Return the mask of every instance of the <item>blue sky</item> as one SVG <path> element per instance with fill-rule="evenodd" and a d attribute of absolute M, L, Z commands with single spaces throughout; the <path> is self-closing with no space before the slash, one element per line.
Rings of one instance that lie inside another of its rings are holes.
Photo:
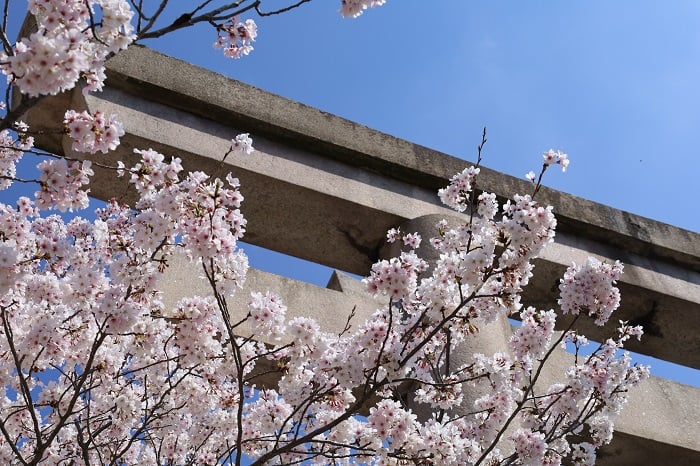
<path fill-rule="evenodd" d="M 257 19 L 259 36 L 252 54 L 240 60 L 229 60 L 211 46 L 217 36 L 211 28 L 189 30 L 144 43 L 151 47 L 291 99 L 296 100 L 393 135 L 472 161 L 484 125 L 489 137 L 483 165 L 519 177 L 541 165 L 540 152 L 550 148 L 565 150 L 572 160 L 566 175 L 552 169 L 544 181 L 550 187 L 697 232 L 700 228 L 700 182 L 700 1 L 678 0 L 671 3 L 650 0 L 526 1 L 392 0 L 354 20 L 342 19 L 337 11 L 340 0 L 316 0 L 281 16 Z M 306 280 L 324 284 L 329 270 L 309 267 L 292 260 L 272 259 L 249 248 L 252 265 L 281 273 L 292 267 L 302 271 Z M 270 7 L 285 5 L 288 1 L 268 0 Z M 182 12 L 174 1 L 174 17 Z M 0 193 L 0 200 L 7 201 L 8 193 Z"/>

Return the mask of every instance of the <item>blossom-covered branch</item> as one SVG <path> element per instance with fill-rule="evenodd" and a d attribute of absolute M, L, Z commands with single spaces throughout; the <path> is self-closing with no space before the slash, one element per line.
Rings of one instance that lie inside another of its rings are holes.
<path fill-rule="evenodd" d="M 460 216 L 457 222 L 440 221 L 425 242 L 419 233 L 390 229 L 386 239 L 404 250 L 373 265 L 364 282 L 369 292 L 385 300 L 364 322 L 349 321 L 340 334 L 330 333 L 309 317 L 289 317 L 284 301 L 272 291 L 254 291 L 243 310 L 230 303 L 245 281 L 249 262 L 239 245 L 247 226 L 238 179 L 230 174 L 219 180 L 201 172 L 184 173 L 181 160 L 150 149 L 135 149 L 136 163 L 117 162 L 113 172 L 127 179 L 138 200 L 130 207 L 112 199 L 90 219 L 53 214 L 87 207 L 92 162 L 58 155 L 40 160 L 34 198 L 21 197 L 12 205 L 0 204 L 0 462 L 6 464 L 150 464 L 154 465 L 277 464 L 533 464 L 594 463 L 596 449 L 610 441 L 615 419 L 631 390 L 649 375 L 647 368 L 632 365 L 628 355 L 618 355 L 627 339 L 642 336 L 642 329 L 621 321 L 618 331 L 584 358 L 578 351 L 588 342 L 572 325 L 562 334 L 553 330 L 559 313 L 605 325 L 619 304 L 620 264 L 595 261 L 570 266 L 560 282 L 559 312 L 526 306 L 520 299 L 534 272 L 533 262 L 554 238 L 556 221 L 551 208 L 534 201 L 546 168 L 552 165 L 568 166 L 568 156 L 560 151 L 546 151 L 540 176 L 528 175 L 535 186 L 532 195 L 517 195 L 500 205 L 494 194 L 478 190 L 484 135 L 478 149 L 478 163 L 455 175 L 437 196 Z M 0 138 L 0 190 L 9 187 L 16 178 L 16 163 L 34 147 L 33 131 L 16 117 L 43 97 L 82 86 L 86 93 L 102 89 L 105 60 L 140 39 L 153 38 L 200 22 L 214 25 L 223 54 L 237 58 L 248 54 L 258 32 L 254 21 L 237 17 L 249 10 L 279 14 L 307 2 L 299 1 L 265 12 L 260 1 L 217 2 L 205 0 L 160 27 L 173 4 L 162 0 L 148 12 L 143 3 L 118 0 L 31 0 L 28 11 L 36 17 L 37 31 L 13 44 L 6 39 L 0 68 L 24 97 L 4 116 Z M 62 130 L 76 153 L 107 154 L 116 149 L 125 130 L 115 114 L 69 110 L 63 115 Z M 200 273 L 209 290 L 166 307 L 161 285 L 164 274 L 174 261 L 187 262 Z M 500 352 L 455 358 L 480 330 L 516 314 L 522 322 Z M 540 377 L 554 352 L 565 343 L 577 348 L 571 364 L 554 384 L 545 385 Z M 249 133 L 235 136 L 223 157 L 256 156 Z M 354 17 L 384 0 L 341 0 L 340 13 Z"/>

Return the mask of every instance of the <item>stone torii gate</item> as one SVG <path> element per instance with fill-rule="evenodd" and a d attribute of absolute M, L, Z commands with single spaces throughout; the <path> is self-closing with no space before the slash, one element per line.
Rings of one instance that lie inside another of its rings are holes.
<path fill-rule="evenodd" d="M 150 148 L 182 158 L 185 170 L 202 170 L 218 177 L 231 170 L 241 181 L 245 199 L 243 210 L 249 221 L 245 240 L 250 243 L 355 274 L 367 275 L 371 264 L 381 256 L 386 230 L 404 224 L 413 231 L 433 226 L 435 217 L 455 216 L 440 204 L 435 191 L 451 176 L 464 168 L 466 162 L 280 97 L 139 46 L 133 46 L 108 62 L 106 91 L 85 97 L 77 90 L 44 100 L 24 117 L 34 130 L 55 130 L 37 141 L 42 148 L 57 153 L 70 153 L 71 142 L 56 128 L 66 108 L 99 110 L 118 114 L 127 132 L 114 158 L 133 159 L 132 148 Z M 700 235 L 543 187 L 538 201 L 553 205 L 558 221 L 556 240 L 536 263 L 536 273 L 523 296 L 523 302 L 545 309 L 556 308 L 556 289 L 559 277 L 572 261 L 583 262 L 588 255 L 625 262 L 625 272 L 619 285 L 624 300 L 615 318 L 645 325 L 643 343 L 629 342 L 629 349 L 700 370 Z M 634 392 L 617 423 L 614 441 L 600 452 L 598 465 L 670 464 L 700 465 L 700 389 L 654 377 Z M 282 296 L 291 314 L 314 316 L 329 330 L 342 329 L 353 306 L 360 319 L 378 306 L 357 280 L 339 272 L 333 274 L 326 289 L 251 268 L 245 289 L 236 295 L 242 307 L 249 290 L 273 290 Z M 172 267 L 164 293 L 172 303 L 186 294 L 207 292 L 205 284 L 192 279 L 199 274 L 178 263 Z M 503 199 L 516 192 L 529 192 L 528 182 L 483 168 L 479 186 Z M 130 195 L 123 181 L 110 172 L 96 167 L 90 194 L 103 199 Z M 223 167 L 220 160 L 230 145 L 230 138 L 241 131 L 253 134 L 257 151 L 253 156 L 228 157 Z M 482 342 L 484 353 L 504 346 L 509 330 L 507 323 Z M 599 328 L 585 322 L 578 327 L 592 339 L 605 339 Z M 565 365 L 567 357 L 563 352 L 554 359 Z"/>

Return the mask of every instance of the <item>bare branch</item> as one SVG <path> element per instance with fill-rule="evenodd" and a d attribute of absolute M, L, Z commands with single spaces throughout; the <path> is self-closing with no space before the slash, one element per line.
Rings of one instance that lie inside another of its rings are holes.
<path fill-rule="evenodd" d="M 268 16 L 276 15 L 284 13 L 299 7 L 303 4 L 312 1 L 310 0 L 301 0 L 297 2 L 297 3 L 281 9 L 275 10 L 268 12 L 264 12 L 260 10 L 259 5 L 260 2 L 256 2 L 255 9 L 259 16 L 263 17 Z"/>

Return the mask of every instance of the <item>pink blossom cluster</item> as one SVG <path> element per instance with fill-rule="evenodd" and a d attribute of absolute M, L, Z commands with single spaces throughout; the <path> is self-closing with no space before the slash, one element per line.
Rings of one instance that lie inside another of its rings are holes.
<path fill-rule="evenodd" d="M 257 292 L 252 293 L 248 303 L 249 313 L 248 321 L 251 323 L 253 333 L 262 337 L 268 337 L 278 340 L 281 338 L 284 327 L 282 325 L 284 321 L 286 311 L 286 307 L 281 302 L 280 298 L 268 292 L 264 294 Z M 298 328 L 298 333 L 302 328 Z"/>
<path fill-rule="evenodd" d="M 127 172 L 131 174 L 129 182 L 134 185 L 137 191 L 144 195 L 152 194 L 156 192 L 158 188 L 162 187 L 171 188 L 179 179 L 179 174 L 182 169 L 181 160 L 174 156 L 168 164 L 164 162 L 165 156 L 151 149 L 144 150 L 136 149 L 133 151 L 140 156 L 140 161 L 131 168 L 127 170 L 123 162 L 119 161 L 117 172 L 118 176 L 124 176 Z M 171 206 L 175 209 L 175 204 Z"/>
<path fill-rule="evenodd" d="M 501 261 L 502 266 L 520 263 L 524 260 L 528 261 L 538 255 L 546 245 L 553 240 L 556 226 L 556 220 L 553 214 L 551 205 L 544 207 L 539 205 L 528 195 L 523 196 L 515 195 L 512 201 L 507 201 L 503 208 L 503 220 L 501 221 L 502 231 L 509 247 L 509 253 L 504 256 Z"/>
<path fill-rule="evenodd" d="M 441 254 L 428 276 L 417 275 L 416 284 L 393 293 L 387 291 L 392 283 L 403 283 L 406 272 L 398 258 L 378 262 L 366 284 L 371 292 L 388 294 L 393 304 L 361 328 L 365 346 L 381 346 L 381 352 L 366 352 L 366 357 L 382 363 L 380 377 L 408 378 L 416 382 L 415 401 L 449 413 L 469 411 L 469 406 L 464 406 L 463 389 L 467 387 L 486 393 L 474 401 L 473 416 L 450 418 L 449 423 L 434 425 L 431 440 L 439 438 L 439 454 L 424 442 L 412 440 L 410 445 L 444 464 L 471 464 L 485 460 L 514 461 L 524 464 L 560 464 L 569 456 L 588 461 L 595 456 L 595 449 L 609 441 L 613 419 L 626 399 L 627 391 L 648 376 L 648 368 L 631 365 L 627 355 L 619 359 L 613 356 L 627 338 L 641 335 L 639 328 L 623 325 L 618 339 L 609 341 L 583 363 L 578 362 L 568 370 L 567 383 L 535 388 L 540 371 L 552 348 L 568 339 L 585 342 L 584 337 L 574 333 L 555 335 L 556 312 L 528 308 L 520 312 L 521 324 L 509 341 L 510 354 L 477 355 L 460 366 L 448 369 L 444 357 L 497 316 L 509 315 L 520 309 L 520 293 L 532 274 L 532 262 L 553 238 L 556 221 L 550 207 L 539 206 L 530 196 L 516 196 L 499 208 L 494 195 L 487 193 L 472 195 L 479 169 L 471 168 L 452 178 L 449 186 L 440 192 L 443 202 L 458 210 L 474 212 L 464 224 L 451 227 L 444 221 L 437 224 L 438 235 L 430 242 Z M 596 319 L 616 307 L 617 289 L 613 286 L 621 271 L 619 263 L 612 266 L 591 262 L 583 272 L 571 269 L 562 280 L 562 295 L 581 301 L 584 297 L 605 310 L 590 314 Z M 583 418 L 595 436 L 593 444 L 568 442 L 568 437 L 583 430 Z M 521 425 L 509 438 L 512 445 L 511 454 L 491 447 L 501 440 L 506 427 Z M 463 444 L 440 435 L 454 428 L 460 441 L 471 439 Z M 402 235 L 396 228 L 387 234 L 388 242 L 396 241 Z M 390 451 L 408 452 L 408 446 L 391 443 Z M 402 355 L 412 362 L 410 370 L 399 370 L 405 363 Z M 401 419 L 402 407 L 391 416 Z"/>
<path fill-rule="evenodd" d="M 119 174 L 130 174 L 130 181 L 142 196 L 135 206 L 140 210 L 135 220 L 146 225 L 138 230 L 144 232 L 140 239 L 145 243 L 161 240 L 153 232 L 167 233 L 168 241 L 174 241 L 174 237 L 181 237 L 185 253 L 189 259 L 201 263 L 208 278 L 216 283 L 218 292 L 229 294 L 242 285 L 248 265 L 246 256 L 237 248 L 237 241 L 244 235 L 246 222 L 239 209 L 244 197 L 240 193 L 238 179 L 228 175 L 225 182 L 219 179 L 211 180 L 203 172 L 192 172 L 184 179 L 179 179 L 182 166 L 179 158 L 173 158 L 167 164 L 163 155 L 151 149 L 135 150 L 142 160 L 129 169 L 120 163 Z"/>
<path fill-rule="evenodd" d="M 577 339 L 577 332 L 567 332 L 563 341 L 576 342 L 577 352 L 575 364 L 566 369 L 566 383 L 555 383 L 548 388 L 545 396 L 535 397 L 534 393 L 526 399 L 528 408 L 525 412 L 521 426 L 534 432 L 546 433 L 545 438 L 552 439 L 542 445 L 541 437 L 535 439 L 522 433 L 516 438 L 511 438 L 519 448 L 529 450 L 530 454 L 534 451 L 539 457 L 543 445 L 546 451 L 538 464 L 552 464 L 552 451 L 570 451 L 573 459 L 577 459 L 583 464 L 595 464 L 595 450 L 611 440 L 615 416 L 619 413 L 627 398 L 628 390 L 637 386 L 649 376 L 648 367 L 630 364 L 629 355 L 625 353 L 621 358 L 615 355 L 631 335 L 641 336 L 641 328 L 622 325 L 619 330 L 617 338 L 611 338 L 597 348 L 590 356 L 584 358 L 578 357 L 578 348 L 586 344 L 585 339 Z M 567 442 L 566 435 L 569 431 L 575 437 L 583 428 L 582 419 L 589 419 L 586 425 L 592 443 L 584 441 L 579 443 Z M 551 435 L 560 429 L 563 434 Z"/>
<path fill-rule="evenodd" d="M 534 307 L 529 307 L 520 313 L 521 326 L 518 328 L 509 342 L 510 349 L 515 358 L 531 367 L 533 359 L 541 359 L 550 347 L 556 319 L 556 315 L 553 310 L 545 311 L 537 311 Z"/>
<path fill-rule="evenodd" d="M 30 0 L 28 11 L 36 17 L 38 31 L 18 41 L 9 53 L 0 53 L 0 68 L 22 92 L 31 96 L 54 94 L 73 88 L 81 76 L 86 79 L 85 91 L 101 90 L 104 79 L 104 62 L 109 54 L 125 49 L 134 39 L 130 22 L 133 15 L 130 5 L 124 0 Z"/>
<path fill-rule="evenodd" d="M 443 203 L 461 213 L 466 210 L 470 200 L 468 194 L 472 192 L 473 184 L 480 171 L 479 167 L 468 167 L 460 173 L 455 175 L 451 178 L 450 183 L 447 187 L 439 190 L 438 195 Z"/>
<path fill-rule="evenodd" d="M 415 249 L 419 248 L 422 238 L 418 233 L 401 234 L 400 229 L 392 228 L 387 233 L 387 242 L 392 243 L 401 238 L 403 245 L 411 250 L 403 253 L 399 256 L 390 260 L 384 260 L 373 264 L 370 275 L 364 281 L 371 293 L 382 294 L 388 294 L 392 299 L 397 301 L 414 293 L 418 283 L 418 276 L 427 269 L 428 265 L 415 254 Z"/>
<path fill-rule="evenodd" d="M 389 243 L 393 243 L 397 241 L 401 236 L 401 233 L 399 228 L 392 228 L 387 231 L 387 242 Z"/>
<path fill-rule="evenodd" d="M 245 153 L 243 154 L 250 155 L 254 151 L 253 142 L 252 138 L 250 137 L 249 133 L 243 133 L 238 135 L 233 139 L 231 141 L 231 150 L 235 152 L 235 151 L 239 151 Z"/>
<path fill-rule="evenodd" d="M 41 172 L 40 180 L 41 184 L 41 189 L 35 193 L 38 209 L 46 209 L 54 207 L 63 212 L 67 210 L 72 211 L 76 209 L 82 209 L 88 206 L 89 202 L 86 190 L 81 189 L 89 184 L 89 177 L 93 175 L 90 161 L 69 161 L 62 159 L 44 160 L 36 166 Z"/>
<path fill-rule="evenodd" d="M 582 311 L 594 317 L 596 325 L 605 325 L 613 311 L 619 306 L 620 300 L 619 289 L 614 286 L 615 282 L 620 278 L 624 266 L 618 261 L 612 264 L 605 263 L 591 257 L 583 266 L 573 264 L 569 267 L 561 280 L 560 287 L 561 294 L 558 302 L 563 312 L 577 314 Z"/>
<path fill-rule="evenodd" d="M 174 344 L 176 345 L 181 362 L 187 367 L 206 366 L 209 359 L 216 357 L 224 351 L 220 336 L 224 334 L 225 328 L 216 310 L 216 303 L 210 298 L 193 297 L 180 300 L 174 310 L 164 310 L 164 316 L 172 322 L 174 334 Z"/>
<path fill-rule="evenodd" d="M 79 113 L 73 110 L 69 110 L 65 112 L 64 120 L 65 130 L 68 135 L 73 141 L 72 147 L 74 151 L 93 154 L 97 152 L 106 153 L 117 148 L 120 142 L 119 138 L 125 134 L 123 127 L 117 116 L 113 114 L 108 117 L 98 110 L 92 113 L 85 111 Z"/>
<path fill-rule="evenodd" d="M 393 444 L 404 445 L 409 439 L 413 440 L 415 430 L 417 426 L 416 415 L 407 411 L 396 401 L 385 399 L 377 403 L 377 405 L 371 408 L 368 418 L 368 424 L 377 434 L 382 441 L 389 441 Z"/>
<path fill-rule="evenodd" d="M 22 159 L 24 152 L 32 148 L 34 142 L 33 137 L 27 135 L 28 127 L 23 122 L 19 122 L 14 125 L 16 136 L 11 131 L 7 129 L 0 131 L 0 190 L 8 188 L 11 184 L 16 175 L 16 164 Z"/>
<path fill-rule="evenodd" d="M 386 0 L 341 0 L 341 5 L 340 12 L 342 16 L 347 17 L 357 17 L 361 15 L 366 9 L 375 7 L 383 5 L 386 3 Z"/>
<path fill-rule="evenodd" d="M 294 412 L 294 407 L 285 402 L 275 390 L 262 390 L 257 400 L 251 402 L 246 408 L 246 419 L 248 421 L 244 423 L 244 437 L 247 439 L 270 438 L 276 436 L 278 427 L 283 424 L 287 419 L 291 418 Z M 252 457 L 265 451 L 264 442 L 251 442 L 251 445 L 246 446 L 247 451 Z M 285 458 L 287 463 L 293 463 L 301 458 L 296 455 L 291 455 Z"/>
<path fill-rule="evenodd" d="M 568 158 L 568 155 L 558 150 L 549 149 L 549 150 L 543 153 L 544 165 L 546 166 L 557 165 L 561 165 L 562 171 L 566 171 L 570 161 Z"/>
<path fill-rule="evenodd" d="M 400 257 L 389 260 L 383 260 L 374 264 L 371 271 L 370 276 L 365 279 L 368 289 L 372 293 L 378 293 L 387 294 L 395 300 L 400 300 L 409 296 L 414 292 L 418 283 L 418 275 L 424 271 L 427 267 L 427 263 L 419 258 L 414 252 L 402 252 Z"/>
<path fill-rule="evenodd" d="M 421 236 L 415 232 L 402 235 L 400 228 L 393 228 L 387 231 L 387 243 L 393 243 L 400 239 L 405 246 L 412 250 L 419 248 L 422 240 Z"/>
<path fill-rule="evenodd" d="M 508 438 L 514 443 L 514 449 L 520 460 L 519 464 L 526 466 L 539 466 L 552 463 L 545 461 L 545 456 L 548 446 L 545 440 L 545 435 L 540 432 L 534 432 L 529 429 L 519 429 Z"/>
<path fill-rule="evenodd" d="M 464 215 L 455 226 L 441 220 L 430 243 L 439 257 L 429 263 L 417 253 L 422 241 L 419 234 L 388 230 L 387 241 L 400 242 L 406 251 L 375 263 L 364 282 L 371 293 L 386 300 L 364 323 L 350 319 L 340 334 L 327 333 L 316 320 L 304 317 L 287 319 L 287 307 L 274 292 L 252 292 L 241 310 L 230 301 L 245 280 L 249 262 L 238 245 L 246 230 L 239 181 L 231 175 L 216 180 L 201 172 L 183 173 L 182 161 L 149 149 L 136 149 L 136 164 L 117 163 L 116 173 L 127 178 L 138 198 L 132 207 L 111 199 L 92 222 L 78 217 L 69 221 L 43 211 L 85 208 L 91 172 L 91 163 L 60 158 L 43 160 L 38 166 L 40 191 L 12 206 L 0 204 L 0 418 L 0 464 L 241 464 L 243 454 L 256 464 L 534 464 L 594 463 L 596 449 L 610 441 L 615 420 L 631 389 L 648 377 L 648 368 L 632 365 L 627 354 L 618 355 L 628 339 L 642 336 L 642 328 L 621 322 L 617 333 L 584 358 L 577 352 L 588 340 L 574 330 L 555 334 L 556 311 L 523 306 L 520 295 L 533 273 L 533 261 L 553 238 L 556 222 L 551 207 L 539 205 L 531 196 L 517 196 L 501 205 L 494 194 L 476 191 L 480 167 L 468 167 L 438 192 L 443 203 Z M 124 0 L 29 0 L 29 10 L 37 18 L 38 30 L 0 57 L 0 68 L 23 93 L 34 96 L 70 90 L 83 77 L 88 91 L 102 88 L 105 57 L 126 48 L 134 39 L 131 6 Z M 619 303 L 618 281 L 623 266 L 590 260 L 585 266 L 571 266 L 560 283 L 560 310 L 604 324 Z M 63 124 L 76 152 L 105 153 L 115 148 L 124 132 L 115 116 L 68 110 Z M 167 305 L 161 290 L 162 276 L 175 261 L 188 261 L 208 287 L 207 296 L 187 296 Z M 517 313 L 523 322 L 500 353 L 476 354 L 462 350 L 485 325 Z M 34 144 L 26 126 L 20 122 L 0 133 L 0 188 L 15 178 L 15 163 Z M 252 20 L 231 19 L 220 28 L 215 46 L 236 59 L 251 52 L 258 28 Z M 569 343 L 577 347 L 573 363 L 558 382 L 547 386 L 538 378 L 554 347 Z M 341 0 L 341 14 L 356 17 L 385 0 Z M 252 139 L 247 132 L 231 139 L 231 152 L 253 153 Z M 568 155 L 552 150 L 544 153 L 544 166 L 568 167 Z"/>
<path fill-rule="evenodd" d="M 225 295 L 233 294 L 243 283 L 248 266 L 247 258 L 237 246 L 237 242 L 245 233 L 246 220 L 239 209 L 244 197 L 240 193 L 238 179 L 228 176 L 225 182 L 217 179 L 210 182 L 208 176 L 201 172 L 189 173 L 185 183 L 176 186 L 180 189 L 183 204 L 186 208 L 185 212 L 178 217 L 179 231 L 186 246 L 185 251 L 190 259 L 201 263 L 208 279 L 217 284 L 216 291 Z"/>
<path fill-rule="evenodd" d="M 471 194 L 480 169 L 471 166 L 451 179 L 447 188 L 440 190 L 440 196 L 443 202 L 459 212 L 471 210 L 468 223 L 449 228 L 446 222 L 437 225 L 438 235 L 431 239 L 431 245 L 439 251 L 440 255 L 432 275 L 421 280 L 417 293 L 424 304 L 429 305 L 426 316 L 440 322 L 446 310 L 455 310 L 465 318 L 491 320 L 503 313 L 517 313 L 520 309 L 520 293 L 532 274 L 532 261 L 553 238 L 556 221 L 550 207 L 539 206 L 530 196 L 516 196 L 500 207 L 492 193 Z M 472 295 L 478 305 L 469 307 L 463 306 L 458 298 Z M 496 254 L 497 247 L 503 248 L 500 254 Z"/>
<path fill-rule="evenodd" d="M 2 387 L 14 393 L 0 399 L 0 424 L 17 444 L 13 451 L 5 439 L 0 444 L 0 458 L 8 464 L 20 458 L 58 464 L 90 458 L 91 462 L 113 461 L 123 464 L 184 463 L 196 457 L 198 464 L 217 464 L 226 451 L 225 445 L 236 444 L 235 415 L 224 407 L 236 406 L 239 393 L 230 380 L 237 374 L 224 322 L 215 298 L 187 297 L 170 309 L 164 308 L 157 285 L 168 263 L 174 256 L 199 258 L 204 274 L 213 271 L 214 280 L 221 282 L 218 290 L 231 290 L 241 283 L 248 264 L 234 243 L 243 233 L 244 220 L 236 211 L 242 200 L 233 177 L 226 184 L 195 173 L 181 179 L 179 162 L 167 164 L 154 151 L 140 151 L 143 156 L 137 167 L 123 168 L 142 193 L 137 212 L 112 200 L 93 222 L 78 217 L 66 223 L 58 216 L 41 217 L 37 206 L 52 203 L 58 208 L 69 206 L 64 184 L 80 184 L 89 166 L 61 159 L 42 162 L 44 185 L 52 187 L 37 194 L 37 205 L 23 197 L 15 207 L 0 204 L 0 348 L 0 365 L 23 374 L 23 382 L 2 370 Z M 265 348 L 254 342 L 240 344 L 238 353 L 249 363 L 240 372 L 247 375 L 254 366 L 250 359 Z M 207 230 L 207 254 L 204 258 L 198 245 L 187 242 L 200 230 Z M 76 439 L 85 439 L 85 450 L 76 449 Z"/>
<path fill-rule="evenodd" d="M 238 180 L 229 175 L 224 182 L 195 171 L 184 176 L 181 161 L 150 150 L 135 150 L 140 160 L 132 166 L 118 166 L 139 195 L 134 209 L 112 200 L 92 222 L 78 218 L 66 223 L 58 216 L 41 217 L 40 207 L 71 208 L 70 199 L 85 186 L 88 166 L 58 158 L 43 164 L 45 190 L 37 194 L 37 205 L 25 197 L 15 207 L 0 205 L 0 342 L 1 386 L 12 388 L 0 402 L 0 424 L 16 443 L 0 442 L 0 460 L 43 458 L 45 464 L 106 460 L 119 464 L 239 463 L 243 454 L 259 464 L 314 460 L 322 464 L 361 461 L 391 464 L 412 461 L 451 465 L 483 463 L 561 464 L 570 457 L 590 464 L 597 448 L 609 441 L 614 419 L 631 388 L 648 376 L 647 368 L 631 366 L 628 356 L 616 357 L 625 340 L 641 336 L 641 329 L 622 323 L 616 338 L 610 338 L 587 358 L 577 358 L 558 384 L 541 387 L 537 379 L 551 349 L 567 341 L 582 346 L 586 339 L 574 332 L 554 334 L 555 312 L 521 307 L 519 294 L 532 273 L 532 261 L 553 237 L 555 222 L 551 210 L 522 195 L 499 206 L 491 193 L 472 195 L 479 169 L 468 170 L 452 180 L 454 208 L 471 212 L 459 225 L 440 222 L 430 244 L 440 255 L 431 265 L 417 255 L 421 235 L 390 230 L 386 239 L 401 242 L 408 251 L 375 264 L 365 284 L 388 301 L 364 322 L 350 325 L 340 334 L 326 333 L 314 319 L 299 317 L 288 320 L 286 307 L 275 293 L 252 292 L 245 310 L 229 308 L 229 299 L 246 279 L 247 259 L 237 246 L 246 226 Z M 591 262 L 588 267 L 570 269 L 561 284 L 562 298 L 581 307 L 583 296 L 593 296 L 597 306 L 610 295 L 621 270 Z M 474 354 L 455 362 L 451 356 L 489 322 L 519 310 L 522 323 L 503 353 Z M 209 296 L 188 296 L 166 307 L 158 284 L 172 260 L 186 260 L 198 267 L 211 292 Z M 415 408 L 427 405 L 437 415 L 423 419 Z M 584 428 L 592 435 L 589 443 L 576 440 Z M 410 403 L 396 396 L 410 386 Z M 357 416 L 367 407 L 367 418 Z"/>
<path fill-rule="evenodd" d="M 243 21 L 236 17 L 232 17 L 223 25 L 218 28 L 218 36 L 213 48 L 221 48 L 225 56 L 231 58 L 238 59 L 252 52 L 253 48 L 252 44 L 255 40 L 257 36 L 257 26 L 254 20 L 250 19 Z"/>
<path fill-rule="evenodd" d="M 440 384 L 426 383 L 415 390 L 415 400 L 420 403 L 429 405 L 432 409 L 439 410 L 450 410 L 459 407 L 463 402 L 466 386 L 463 382 L 463 378 L 455 375 L 451 375 L 443 378 Z"/>

